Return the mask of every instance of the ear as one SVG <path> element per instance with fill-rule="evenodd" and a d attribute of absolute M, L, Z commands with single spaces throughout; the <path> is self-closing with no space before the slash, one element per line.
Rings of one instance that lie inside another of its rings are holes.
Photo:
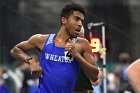
<path fill-rule="evenodd" d="M 64 24 L 66 24 L 67 21 L 65 17 L 62 17 L 61 19 L 61 23 Z"/>

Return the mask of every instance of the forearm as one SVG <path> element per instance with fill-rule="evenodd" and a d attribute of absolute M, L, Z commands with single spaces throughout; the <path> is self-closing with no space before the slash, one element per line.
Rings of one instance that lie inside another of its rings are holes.
<path fill-rule="evenodd" d="M 27 63 L 29 63 L 29 60 L 33 58 L 31 57 L 26 53 L 22 50 L 16 46 L 10 51 L 10 52 L 13 57 L 19 60 L 23 61 Z"/>
<path fill-rule="evenodd" d="M 96 86 L 101 83 L 103 75 L 101 69 L 99 68 L 98 67 L 99 71 L 98 76 L 98 80 L 94 81 L 96 82 L 91 81 L 93 86 Z"/>
<path fill-rule="evenodd" d="M 99 71 L 97 67 L 94 65 L 88 62 L 79 54 L 77 54 L 75 58 L 76 58 L 82 68 L 85 73 L 92 81 L 96 81 L 98 79 L 98 75 Z"/>

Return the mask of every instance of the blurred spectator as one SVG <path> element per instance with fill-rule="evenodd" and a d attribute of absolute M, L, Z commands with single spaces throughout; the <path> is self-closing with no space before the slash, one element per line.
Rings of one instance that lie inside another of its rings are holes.
<path fill-rule="evenodd" d="M 22 71 L 24 75 L 22 76 L 24 76 L 23 83 L 23 87 L 21 93 L 32 93 L 33 92 L 33 88 L 34 90 L 37 88 L 37 84 L 39 83 L 35 82 L 39 79 L 38 78 L 34 78 L 32 77 L 30 69 L 29 64 L 22 62 L 22 66 L 21 64 L 20 69 Z M 36 60 L 37 60 L 37 63 L 39 61 L 38 56 L 34 54 L 30 55 Z"/>
<path fill-rule="evenodd" d="M 15 62 L 14 66 L 15 64 L 15 72 L 18 77 L 19 78 L 21 82 L 23 82 L 24 76 L 23 72 L 22 71 L 23 62 L 18 61 L 16 62 Z M 23 86 L 22 84 L 21 86 Z"/>
<path fill-rule="evenodd" d="M 115 75 L 117 76 L 120 81 L 119 93 L 124 93 L 126 91 L 130 90 L 131 93 L 133 93 L 133 91 L 129 89 L 131 88 L 127 78 L 126 75 L 126 70 L 129 64 L 130 56 L 129 54 L 124 52 L 125 53 L 121 53 L 118 57 L 119 61 L 120 61 L 120 65 L 116 66 L 114 70 Z"/>
<path fill-rule="evenodd" d="M 6 84 L 5 83 L 4 78 L 3 80 L 2 76 L 4 72 L 4 68 L 0 67 L 0 93 L 10 93 L 10 92 Z"/>
<path fill-rule="evenodd" d="M 20 85 L 18 87 L 19 93 L 21 93 L 21 90 L 23 86 L 24 74 L 22 71 L 22 68 L 23 62 L 17 61 L 14 63 L 15 69 L 15 73 L 19 80 L 18 82 Z"/>
<path fill-rule="evenodd" d="M 17 93 L 16 88 L 16 82 L 14 76 L 15 74 L 10 70 L 5 67 L 2 67 L 1 70 L 2 73 L 1 74 L 2 78 L 5 82 L 5 84 L 9 90 L 10 93 Z"/>
<path fill-rule="evenodd" d="M 33 79 L 29 79 L 27 82 L 28 88 L 27 92 L 28 91 L 27 93 L 34 93 L 34 92 L 37 88 L 39 83 L 39 79 L 37 78 Z"/>
<path fill-rule="evenodd" d="M 10 93 L 9 90 L 4 81 L 1 77 L 0 79 L 0 93 Z"/>
<path fill-rule="evenodd" d="M 106 72 L 107 76 L 106 79 L 107 77 L 107 83 L 106 87 L 107 89 L 107 93 L 119 93 L 119 87 L 117 86 L 121 85 L 119 83 L 119 79 L 114 75 L 116 74 L 109 72 L 106 68 Z M 100 93 L 103 93 L 104 90 L 102 89 L 104 89 L 103 80 L 100 85 L 101 91 Z"/>
<path fill-rule="evenodd" d="M 39 78 L 37 77 L 33 77 L 35 78 L 28 79 L 26 83 L 27 83 L 27 93 L 33 93 L 37 88 L 39 84 Z M 38 62 L 39 62 L 39 58 L 38 60 L 39 56 L 34 54 L 33 54 L 31 56 Z"/>
<path fill-rule="evenodd" d="M 107 75 L 108 83 L 107 88 L 108 92 L 106 93 L 119 93 L 119 89 L 120 83 L 118 78 L 112 73 L 108 73 Z"/>

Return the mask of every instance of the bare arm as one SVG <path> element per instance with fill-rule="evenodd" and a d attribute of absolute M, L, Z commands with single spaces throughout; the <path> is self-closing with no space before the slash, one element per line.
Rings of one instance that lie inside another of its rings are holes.
<path fill-rule="evenodd" d="M 98 74 L 99 72 L 97 66 L 96 68 L 96 63 L 94 57 L 93 58 L 91 47 L 90 45 L 87 41 L 82 44 L 84 44 L 83 47 L 84 45 L 83 50 L 83 58 L 80 54 L 76 56 L 76 58 L 80 64 L 80 65 L 84 71 L 87 76 L 93 81 L 96 81 L 98 78 Z"/>
<path fill-rule="evenodd" d="M 127 69 L 127 70 L 126 74 L 131 85 L 134 89 L 136 93 L 140 93 L 140 59 L 139 59 L 135 61 L 131 64 L 130 65 Z"/>
<path fill-rule="evenodd" d="M 31 57 L 27 54 L 28 51 L 38 48 L 42 45 L 39 43 L 41 35 L 40 34 L 36 34 L 38 35 L 35 35 L 30 38 L 26 41 L 24 41 L 16 45 L 11 51 L 11 55 L 17 59 L 21 60 L 31 65 L 30 66 L 30 67 L 33 74 L 35 74 L 35 76 L 37 76 L 41 75 L 41 71 L 42 72 L 40 67 L 37 63 L 36 60 Z"/>
<path fill-rule="evenodd" d="M 15 46 L 11 51 L 11 53 L 10 51 L 11 55 L 17 59 L 19 59 L 25 62 L 30 63 L 28 61 L 32 58 L 25 52 L 27 52 L 36 48 L 37 48 L 37 40 L 38 42 L 37 37 L 40 35 L 35 35 L 33 36 L 26 41 L 24 41 L 16 45 Z"/>
<path fill-rule="evenodd" d="M 94 58 L 92 54 L 92 51 L 90 45 L 87 40 L 82 40 L 81 44 L 79 45 L 84 47 L 82 48 L 83 52 L 83 56 L 80 55 L 82 54 L 79 54 L 77 50 L 74 48 L 74 44 L 68 43 L 70 44 L 66 44 L 65 49 L 69 51 L 78 61 L 80 65 L 85 73 L 89 78 L 90 79 L 93 81 L 96 81 L 98 79 L 98 75 L 99 71 L 97 67 L 96 66 Z M 85 43 L 82 43 L 83 42 Z"/>

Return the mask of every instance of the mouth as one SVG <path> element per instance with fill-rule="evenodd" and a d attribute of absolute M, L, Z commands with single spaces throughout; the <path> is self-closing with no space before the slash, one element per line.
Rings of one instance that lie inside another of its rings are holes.
<path fill-rule="evenodd" d="M 82 28 L 76 28 L 76 31 L 79 33 L 81 29 Z"/>

